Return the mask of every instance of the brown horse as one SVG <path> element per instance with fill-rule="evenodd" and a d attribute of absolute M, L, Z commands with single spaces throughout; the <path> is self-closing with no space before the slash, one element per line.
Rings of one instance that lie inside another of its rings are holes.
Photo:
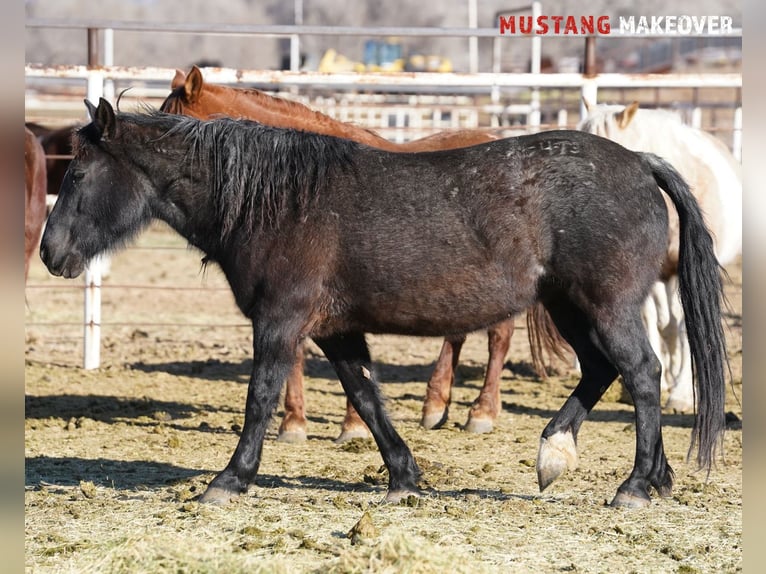
<path fill-rule="evenodd" d="M 178 69 L 171 85 L 171 92 L 160 107 L 161 111 L 206 119 L 219 116 L 254 120 L 269 126 L 296 129 L 344 138 L 384 150 L 400 152 L 432 151 L 462 148 L 498 139 L 491 131 L 478 129 L 440 132 L 423 138 L 402 143 L 393 143 L 371 130 L 349 123 L 339 121 L 297 102 L 272 96 L 256 89 L 246 89 L 206 83 L 199 68 L 193 65 L 188 75 Z M 491 326 L 488 330 L 489 359 L 482 390 L 470 409 L 465 430 L 477 433 L 490 432 L 501 407 L 499 380 L 514 328 L 512 318 Z M 445 338 L 436 366 L 428 383 L 422 411 L 421 425 L 428 429 L 438 428 L 446 422 L 459 354 L 466 337 L 461 335 Z M 290 442 L 305 440 L 307 424 L 303 396 L 304 352 L 300 351 L 286 385 L 285 400 L 285 414 L 279 429 L 279 440 Z M 543 377 L 545 373 L 542 357 L 542 348 L 561 356 L 560 348 L 567 346 L 545 313 L 529 312 L 527 318 L 535 368 Z M 368 430 L 349 401 L 338 442 L 368 435 Z"/>
<path fill-rule="evenodd" d="M 25 202 L 25 283 L 28 276 L 31 257 L 37 249 L 46 215 L 46 174 L 45 153 L 39 140 L 31 130 L 25 127 L 25 185 L 26 189 Z"/>
<path fill-rule="evenodd" d="M 71 140 L 74 130 L 82 126 L 78 123 L 58 128 L 49 128 L 28 121 L 26 127 L 38 137 L 45 152 L 47 176 L 47 193 L 57 195 L 72 156 L 72 147 Z"/>
<path fill-rule="evenodd" d="M 45 221 L 45 197 L 46 193 L 45 168 L 45 152 L 41 143 L 30 129 L 24 127 L 24 175 L 26 187 L 26 199 L 24 205 L 24 281 L 26 282 L 29 272 L 29 263 L 39 243 Z"/>

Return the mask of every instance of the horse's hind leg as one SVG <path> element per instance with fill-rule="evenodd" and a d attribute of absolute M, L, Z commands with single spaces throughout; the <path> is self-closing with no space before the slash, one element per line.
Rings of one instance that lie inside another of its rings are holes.
<path fill-rule="evenodd" d="M 650 346 L 637 309 L 623 306 L 608 313 L 601 313 L 597 325 L 598 335 L 605 352 L 617 367 L 622 375 L 625 385 L 633 400 L 636 416 L 636 449 L 634 467 L 628 479 L 621 484 L 611 504 L 615 506 L 644 506 L 650 504 L 649 489 L 653 486 L 662 497 L 671 495 L 673 480 L 673 472 L 665 456 L 661 430 L 660 384 L 661 364 Z"/>
<path fill-rule="evenodd" d="M 678 275 L 671 277 L 667 284 L 667 295 L 669 303 L 670 320 L 664 336 L 670 351 L 670 360 L 669 369 L 672 383 L 669 396 L 664 407 L 681 412 L 694 412 L 694 386 L 691 361 L 691 356 L 684 318 L 684 314 L 678 291 Z"/>
<path fill-rule="evenodd" d="M 420 494 L 417 484 L 420 477 L 420 472 L 409 449 L 394 428 L 385 410 L 382 398 L 372 372 L 371 362 L 367 345 L 363 334 L 352 333 L 315 340 L 335 369 L 348 398 L 370 430 L 377 444 L 384 462 L 389 472 L 389 489 L 385 500 L 395 502 L 407 496 Z"/>
<path fill-rule="evenodd" d="M 669 365 L 669 350 L 666 345 L 663 335 L 671 319 L 666 290 L 666 284 L 662 281 L 656 281 L 653 285 L 649 295 L 642 305 L 642 317 L 651 346 L 663 365 Z M 661 384 L 661 390 L 669 390 L 672 385 L 667 369 L 663 369 Z"/>
<path fill-rule="evenodd" d="M 584 419 L 620 371 L 634 403 L 636 412 L 636 454 L 634 468 L 629 479 L 622 484 L 612 502 L 612 506 L 646 506 L 650 501 L 648 490 L 652 485 L 661 496 L 668 496 L 672 490 L 673 474 L 664 453 L 660 424 L 660 363 L 649 343 L 638 308 L 599 310 L 593 314 L 597 320 L 591 321 L 572 304 L 559 302 L 548 308 L 560 331 L 578 353 L 583 369 L 582 379 L 565 404 L 543 432 L 538 459 L 538 480 L 542 489 L 577 461 L 575 443 L 578 430 Z"/>
<path fill-rule="evenodd" d="M 514 329 L 514 321 L 511 319 L 492 326 L 488 331 L 488 346 L 489 358 L 483 386 L 478 398 L 472 404 L 465 427 L 466 431 L 476 433 L 487 433 L 492 431 L 494 423 L 501 409 L 500 386 L 500 378 L 506 355 L 510 346 L 510 342 Z"/>
<path fill-rule="evenodd" d="M 536 464 L 539 488 L 542 491 L 567 470 L 576 468 L 578 461 L 576 442 L 580 426 L 594 406 L 617 376 L 617 371 L 598 346 L 588 319 L 580 309 L 568 301 L 556 298 L 546 302 L 546 307 L 558 330 L 575 352 L 580 364 L 581 380 L 562 407 L 544 429 L 541 437 Z"/>
<path fill-rule="evenodd" d="M 426 429 L 438 429 L 447 421 L 451 395 L 451 390 L 454 383 L 455 372 L 459 359 L 459 355 L 466 338 L 462 335 L 445 339 L 432 375 L 427 385 L 420 425 Z"/>

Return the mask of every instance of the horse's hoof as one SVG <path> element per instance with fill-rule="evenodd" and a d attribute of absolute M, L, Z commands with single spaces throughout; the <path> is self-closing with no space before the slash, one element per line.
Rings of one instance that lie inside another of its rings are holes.
<path fill-rule="evenodd" d="M 694 408 L 693 399 L 679 396 L 674 396 L 672 392 L 665 404 L 665 409 L 680 413 L 694 413 Z"/>
<path fill-rule="evenodd" d="M 662 485 L 655 487 L 658 494 L 662 498 L 668 498 L 672 496 L 673 489 L 671 484 L 665 484 L 667 485 Z"/>
<path fill-rule="evenodd" d="M 643 508 L 649 506 L 652 500 L 647 495 L 643 496 L 618 491 L 616 495 L 610 504 L 613 507 L 636 508 Z"/>
<path fill-rule="evenodd" d="M 448 416 L 447 410 L 443 410 L 445 411 L 423 414 L 420 424 L 425 430 L 434 430 L 440 428 L 446 423 Z"/>
<path fill-rule="evenodd" d="M 493 428 L 493 421 L 489 419 L 477 419 L 469 416 L 469 418 L 464 428 L 465 431 L 476 434 L 480 434 L 492 432 Z"/>
<path fill-rule="evenodd" d="M 207 504 L 223 506 L 229 503 L 238 497 L 238 493 L 233 492 L 217 487 L 208 487 L 198 501 L 202 504 Z"/>
<path fill-rule="evenodd" d="M 402 501 L 408 499 L 409 497 L 422 498 L 422 494 L 419 490 L 402 489 L 398 489 L 393 491 L 389 490 L 384 498 L 383 502 L 389 504 L 398 504 Z"/>
<path fill-rule="evenodd" d="M 305 430 L 294 430 L 290 431 L 280 431 L 277 437 L 276 441 L 279 442 L 292 444 L 305 442 L 307 439 L 307 435 Z"/>
<path fill-rule="evenodd" d="M 354 428 L 350 429 L 342 430 L 341 434 L 333 441 L 337 444 L 341 444 L 349 441 L 356 438 L 362 439 L 366 439 L 371 438 L 371 434 L 367 429 L 363 428 Z"/>
<path fill-rule="evenodd" d="M 574 470 L 578 464 L 578 458 L 576 446 L 572 433 L 568 432 L 558 432 L 546 438 L 541 437 L 536 466 L 539 489 L 543 491 L 555 480 L 567 470 Z"/>

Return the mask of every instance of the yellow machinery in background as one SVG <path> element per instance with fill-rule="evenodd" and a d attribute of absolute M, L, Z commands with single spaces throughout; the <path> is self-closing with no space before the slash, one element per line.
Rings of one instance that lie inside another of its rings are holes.
<path fill-rule="evenodd" d="M 318 71 L 327 73 L 358 72 L 399 72 L 403 71 L 424 72 L 453 72 L 452 63 L 448 58 L 434 55 L 413 54 L 405 59 L 403 46 L 400 41 L 394 38 L 383 40 L 376 40 L 372 39 L 365 41 L 363 61 L 352 60 L 331 48 L 324 53 L 318 65 Z"/>

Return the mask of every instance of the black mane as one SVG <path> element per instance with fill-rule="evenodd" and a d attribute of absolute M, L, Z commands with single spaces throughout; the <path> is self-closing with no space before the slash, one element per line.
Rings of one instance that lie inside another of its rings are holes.
<path fill-rule="evenodd" d="M 190 117 L 151 110 L 145 113 L 118 113 L 117 118 L 125 133 L 133 132 L 125 124 L 134 124 L 140 133 L 160 134 L 141 141 L 161 153 L 172 146 L 166 145 L 163 140 L 181 137 L 185 143 L 186 155 L 184 160 L 192 163 L 196 172 L 207 173 L 223 240 L 235 229 L 255 229 L 265 225 L 276 226 L 288 210 L 295 209 L 300 213 L 320 195 L 334 174 L 349 167 L 358 144 L 349 140 L 283 128 L 274 128 L 251 120 L 222 118 L 203 121 Z M 92 124 L 81 129 L 81 134 L 92 141 L 94 136 Z"/>

